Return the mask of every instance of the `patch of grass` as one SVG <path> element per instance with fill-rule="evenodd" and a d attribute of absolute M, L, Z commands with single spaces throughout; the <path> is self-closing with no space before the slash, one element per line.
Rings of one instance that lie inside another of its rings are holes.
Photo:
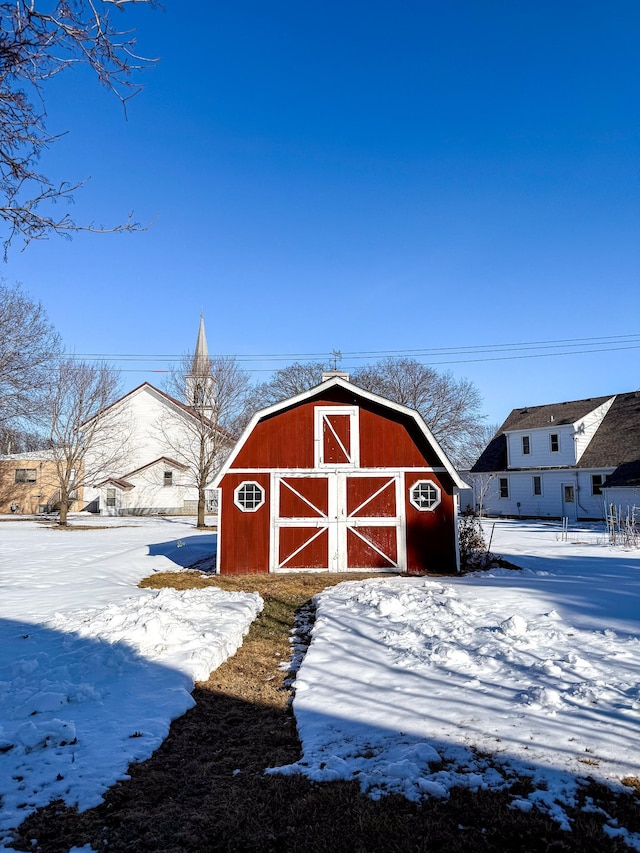
<path fill-rule="evenodd" d="M 580 789 L 581 803 L 570 812 L 574 830 L 569 834 L 540 812 L 525 813 L 509 807 L 514 792 L 525 796 L 531 791 L 531 779 L 515 780 L 511 792 L 452 790 L 449 799 L 412 803 L 394 794 L 375 802 L 361 793 L 356 782 L 314 783 L 301 776 L 264 776 L 264 768 L 294 763 L 302 754 L 289 702 L 288 673 L 280 666 L 290 660 L 289 636 L 299 607 L 307 607 L 310 598 L 328 585 L 366 577 L 322 574 L 205 577 L 195 572 L 157 574 L 140 584 L 146 587 L 201 588 L 214 585 L 227 590 L 259 592 L 265 600 L 264 612 L 255 620 L 240 650 L 194 689 L 195 707 L 173 723 L 168 738 L 148 761 L 129 767 L 130 780 L 115 785 L 100 806 L 81 814 L 56 802 L 32 815 L 21 826 L 14 845 L 16 849 L 52 853 L 65 853 L 74 845 L 90 844 L 97 853 L 204 853 L 212 850 L 239 853 L 401 853 L 412 851 L 463 853 L 491 851 L 610 853 L 628 853 L 622 841 L 610 838 L 602 832 L 603 815 L 579 811 L 587 796 L 631 831 L 640 831 L 637 778 L 629 794 L 617 796 L 607 787 L 593 784 Z"/>

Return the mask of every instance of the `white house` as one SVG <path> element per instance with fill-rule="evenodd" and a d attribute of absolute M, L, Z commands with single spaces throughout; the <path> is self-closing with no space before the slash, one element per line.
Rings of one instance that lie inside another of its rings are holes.
<path fill-rule="evenodd" d="M 203 318 L 202 317 L 190 376 L 186 378 L 187 402 L 182 402 L 146 382 L 125 395 L 110 406 L 106 429 L 98 430 L 98 436 L 88 448 L 85 459 L 86 470 L 94 472 L 93 481 L 84 488 L 85 509 L 107 515 L 136 514 L 196 514 L 198 498 L 190 449 L 201 438 L 197 421 L 214 410 L 213 389 Z M 207 509 L 213 509 L 214 492 L 207 489 L 206 494 L 211 502 Z"/>
<path fill-rule="evenodd" d="M 640 391 L 541 406 L 514 409 L 472 468 L 469 477 L 473 481 L 476 506 L 481 506 L 483 513 L 490 515 L 584 519 L 605 518 L 607 506 L 612 502 L 617 506 L 640 506 Z"/>

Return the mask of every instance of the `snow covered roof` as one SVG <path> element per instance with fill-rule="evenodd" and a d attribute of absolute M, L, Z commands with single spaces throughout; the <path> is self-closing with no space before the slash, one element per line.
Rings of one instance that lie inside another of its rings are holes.
<path fill-rule="evenodd" d="M 54 451 L 51 449 L 40 449 L 42 450 L 29 451 L 18 453 L 0 455 L 0 461 L 50 461 L 54 459 Z"/>

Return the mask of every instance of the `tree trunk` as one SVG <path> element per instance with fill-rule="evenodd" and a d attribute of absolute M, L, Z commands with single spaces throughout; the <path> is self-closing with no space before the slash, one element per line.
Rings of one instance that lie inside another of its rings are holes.
<path fill-rule="evenodd" d="M 68 512 L 68 503 L 65 499 L 60 502 L 59 515 L 59 522 L 58 522 L 60 526 L 68 526 L 67 516 Z"/>
<path fill-rule="evenodd" d="M 205 497 L 204 488 L 199 488 L 198 493 L 197 523 L 197 528 L 202 528 L 206 527 L 205 520 Z"/>

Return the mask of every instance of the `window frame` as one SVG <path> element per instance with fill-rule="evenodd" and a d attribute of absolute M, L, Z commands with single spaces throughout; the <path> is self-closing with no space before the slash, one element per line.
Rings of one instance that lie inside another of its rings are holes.
<path fill-rule="evenodd" d="M 254 480 L 243 480 L 234 490 L 234 505 L 242 512 L 256 512 L 266 503 L 266 490 L 261 484 Z M 249 486 L 253 486 L 260 494 L 260 501 L 252 506 L 248 506 L 241 502 L 241 492 Z"/>
<path fill-rule="evenodd" d="M 603 495 L 603 491 L 602 486 L 606 479 L 606 475 L 600 473 L 598 474 L 591 474 L 591 496 L 598 497 Z M 595 483 L 595 478 L 599 478 L 599 483 Z"/>
<path fill-rule="evenodd" d="M 534 497 L 539 497 L 543 496 L 542 475 L 532 475 L 532 493 Z M 536 491 L 536 485 L 539 488 Z"/>
<path fill-rule="evenodd" d="M 314 406 L 314 467 L 322 469 L 346 470 L 360 467 L 360 446 L 359 407 L 345 405 L 323 406 Z M 349 417 L 349 434 L 350 438 L 348 452 L 348 462 L 324 461 L 324 417 L 333 415 Z"/>
<path fill-rule="evenodd" d="M 509 482 L 509 477 L 498 477 L 498 483 L 499 499 L 509 499 L 510 495 Z"/>
<path fill-rule="evenodd" d="M 531 443 L 529 435 L 524 435 L 521 437 L 522 441 L 522 455 L 531 455 Z"/>
<path fill-rule="evenodd" d="M 105 507 L 116 507 L 117 503 L 117 489 L 114 487 L 107 487 L 105 491 Z"/>
<path fill-rule="evenodd" d="M 440 505 L 442 498 L 442 492 L 441 488 L 437 483 L 430 479 L 420 479 L 413 483 L 409 489 L 409 502 L 415 509 L 421 512 L 432 512 Z M 415 493 L 417 489 L 418 493 L 425 486 L 436 494 L 432 501 L 431 497 L 427 498 L 432 502 L 427 505 L 420 503 L 420 496 Z"/>
<path fill-rule="evenodd" d="M 33 483 L 37 482 L 37 468 L 16 468 L 14 475 L 14 483 L 25 484 Z M 19 477 L 20 472 L 23 472 L 23 476 Z M 32 477 L 27 476 L 31 473 Z"/>
<path fill-rule="evenodd" d="M 174 484 L 173 480 L 173 476 L 174 472 L 171 470 L 164 470 L 163 475 L 163 487 L 172 487 Z"/>
<path fill-rule="evenodd" d="M 549 437 L 550 441 L 550 453 L 560 453 L 560 433 L 550 433 Z"/>

